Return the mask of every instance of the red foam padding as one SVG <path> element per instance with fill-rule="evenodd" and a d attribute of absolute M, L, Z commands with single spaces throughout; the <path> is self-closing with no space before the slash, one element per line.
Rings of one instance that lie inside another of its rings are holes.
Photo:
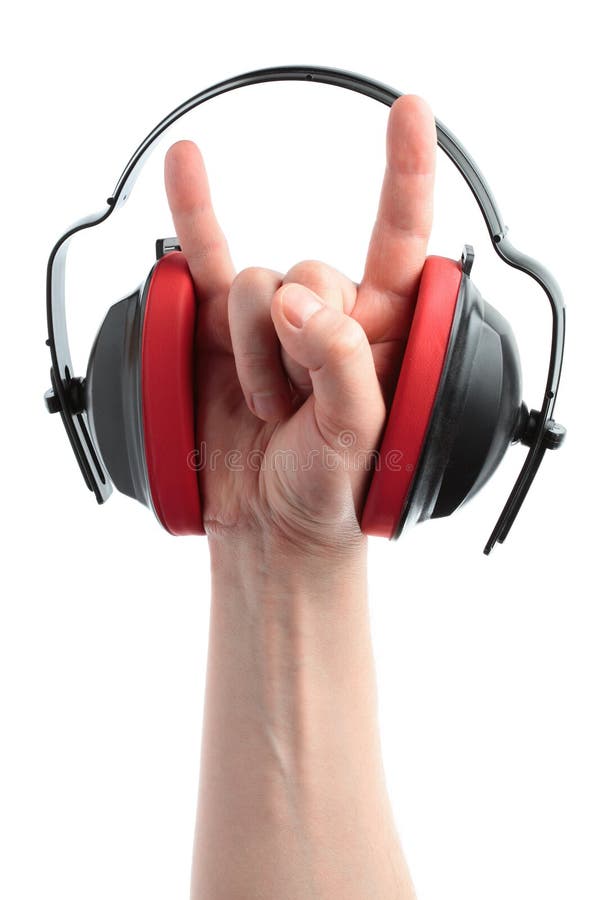
<path fill-rule="evenodd" d="M 392 538 L 397 530 L 417 467 L 435 402 L 442 372 L 457 301 L 462 273 L 460 263 L 443 257 L 431 256 L 426 259 L 421 277 L 417 301 L 399 377 L 379 452 L 379 466 L 374 473 L 361 518 L 361 530 L 367 534 Z"/>
<path fill-rule="evenodd" d="M 192 279 L 184 255 L 178 251 L 167 254 L 158 261 L 150 277 L 142 335 L 141 372 L 143 424 L 146 461 L 151 495 L 158 518 L 166 529 L 175 535 L 204 534 L 197 474 L 190 462 L 190 454 L 195 450 L 194 359 L 196 301 Z"/>

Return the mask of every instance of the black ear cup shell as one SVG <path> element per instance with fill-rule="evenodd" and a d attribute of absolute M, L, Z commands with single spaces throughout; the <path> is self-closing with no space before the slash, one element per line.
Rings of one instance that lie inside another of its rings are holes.
<path fill-rule="evenodd" d="M 86 377 L 86 404 L 91 428 L 110 478 L 119 491 L 151 507 L 144 453 L 140 380 L 141 332 L 143 320 L 143 299 L 141 288 L 110 308 L 100 328 L 91 352 Z"/>
<path fill-rule="evenodd" d="M 496 470 L 508 447 L 515 439 L 521 416 L 521 374 L 517 345 L 509 324 L 491 305 L 485 302 L 469 277 L 463 274 L 442 376 L 423 449 L 408 499 L 395 536 L 399 536 L 405 525 L 449 515 L 478 491 Z"/>

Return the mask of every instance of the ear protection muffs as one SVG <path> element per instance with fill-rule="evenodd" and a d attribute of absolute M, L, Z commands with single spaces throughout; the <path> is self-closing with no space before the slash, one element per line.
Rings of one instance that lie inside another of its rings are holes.
<path fill-rule="evenodd" d="M 439 257 L 428 257 L 423 270 L 416 307 L 396 390 L 380 450 L 381 465 L 376 469 L 362 516 L 362 527 L 367 533 L 397 538 L 406 524 L 450 514 L 485 483 L 501 460 L 509 444 L 520 437 L 526 410 L 521 403 L 521 379 L 517 347 L 509 324 L 483 299 L 467 273 L 473 260 L 471 248 L 466 248 L 462 269 L 458 263 Z"/>
<path fill-rule="evenodd" d="M 481 209 L 495 250 L 505 262 L 531 276 L 544 290 L 552 309 L 552 339 L 547 384 L 539 412 L 522 404 L 519 356 L 513 333 L 504 318 L 484 300 L 470 278 L 474 257 L 472 247 L 466 245 L 460 262 L 431 255 L 423 267 L 414 315 L 396 387 L 361 518 L 361 529 L 368 534 L 397 538 L 407 525 L 451 514 L 482 487 L 498 466 L 509 444 L 520 442 L 529 447 L 528 455 L 484 552 L 505 539 L 547 449 L 560 447 L 566 431 L 552 419 L 562 364 L 565 314 L 561 291 L 548 270 L 510 245 L 498 208 L 485 180 L 460 142 L 437 120 L 438 143 L 464 176 Z M 128 198 L 138 173 L 157 140 L 175 120 L 205 101 L 237 87 L 277 80 L 303 80 L 321 82 L 357 91 L 390 106 L 400 94 L 380 83 L 340 69 L 295 66 L 266 69 L 241 75 L 209 88 L 178 107 L 151 132 L 132 156 L 104 210 L 77 223 L 58 240 L 49 258 L 47 286 L 48 344 L 52 355 L 51 387 L 45 396 L 48 411 L 59 412 L 85 481 L 101 504 L 110 496 L 112 486 L 152 508 L 163 527 L 173 534 L 204 534 L 196 468 L 191 462 L 195 447 L 194 363 L 196 303 L 193 281 L 176 239 L 157 240 L 157 261 L 142 287 L 110 308 L 93 345 L 85 379 L 73 376 L 66 326 L 64 286 L 67 247 L 73 234 L 103 222 Z"/>
<path fill-rule="evenodd" d="M 183 253 L 172 252 L 158 260 L 142 289 L 111 307 L 100 329 L 90 355 L 86 379 L 86 405 L 90 429 L 111 480 L 118 490 L 153 508 L 159 520 L 168 531 L 178 535 L 203 533 L 196 471 L 188 464 L 190 451 L 195 445 L 194 387 L 194 357 L 196 302 L 193 283 Z"/>

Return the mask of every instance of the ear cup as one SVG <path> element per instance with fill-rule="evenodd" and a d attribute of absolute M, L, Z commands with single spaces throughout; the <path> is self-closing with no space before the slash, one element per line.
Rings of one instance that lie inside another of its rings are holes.
<path fill-rule="evenodd" d="M 111 307 L 99 331 L 90 356 L 86 378 L 86 404 L 90 425 L 109 475 L 118 490 L 138 500 L 154 510 L 161 524 L 174 535 L 203 534 L 198 478 L 190 457 L 195 448 L 195 428 L 194 367 L 196 302 L 193 283 L 183 253 L 173 252 L 165 255 L 156 263 L 143 287 Z"/>
<path fill-rule="evenodd" d="M 119 491 L 151 507 L 144 453 L 140 383 L 141 328 L 143 316 L 141 287 L 110 308 L 99 330 L 90 354 L 85 381 L 85 402 L 90 430 L 110 479 Z"/>
<path fill-rule="evenodd" d="M 157 262 L 147 283 L 145 309 L 141 340 L 141 399 L 145 457 L 151 501 L 157 516 L 167 530 L 176 535 L 204 533 L 202 522 L 197 473 L 192 464 L 195 445 L 194 351 L 195 346 L 196 301 L 193 282 L 185 259 L 181 251 L 167 254 Z"/>
<path fill-rule="evenodd" d="M 376 468 L 366 501 L 361 524 L 364 532 L 396 538 L 408 524 L 449 515 L 478 491 L 496 469 L 510 443 L 515 440 L 521 421 L 521 375 L 516 341 L 507 322 L 482 296 L 457 262 L 430 256 L 424 266 L 414 317 Z"/>
<path fill-rule="evenodd" d="M 462 275 L 461 267 L 456 261 L 431 255 L 426 259 L 422 273 L 415 310 L 394 396 L 379 451 L 378 459 L 361 518 L 361 528 L 367 534 L 392 538 L 395 533 L 407 499 L 425 440 L 442 373 Z"/>

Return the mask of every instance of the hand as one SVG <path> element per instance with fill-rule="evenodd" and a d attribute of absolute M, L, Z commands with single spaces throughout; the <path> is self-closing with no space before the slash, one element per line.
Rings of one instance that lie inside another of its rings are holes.
<path fill-rule="evenodd" d="M 193 277 L 199 302 L 197 349 L 198 424 L 197 441 L 204 523 L 209 536 L 259 531 L 310 553 L 341 552 L 364 541 L 358 520 L 369 477 L 369 457 L 378 445 L 409 330 L 432 221 L 436 135 L 433 115 L 422 99 L 406 95 L 395 102 L 390 112 L 387 136 L 387 163 L 379 207 L 361 283 L 357 284 L 322 262 L 308 261 L 296 265 L 286 274 L 253 267 L 235 275 L 227 244 L 212 208 L 207 177 L 199 149 L 187 140 L 170 147 L 165 162 L 165 184 L 176 231 Z"/>

